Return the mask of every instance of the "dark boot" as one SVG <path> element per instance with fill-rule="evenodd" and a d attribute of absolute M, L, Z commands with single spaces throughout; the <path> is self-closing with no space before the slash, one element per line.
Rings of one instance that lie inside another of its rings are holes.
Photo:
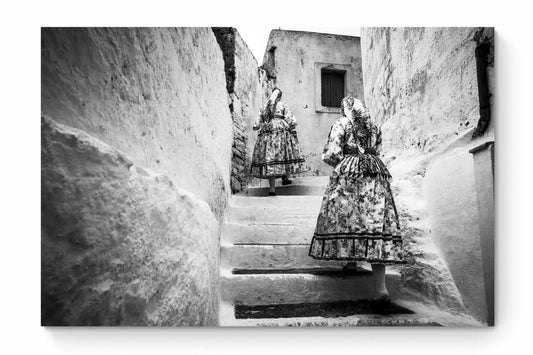
<path fill-rule="evenodd" d="M 352 275 L 358 274 L 358 270 L 357 263 L 355 262 L 349 262 L 349 263 L 345 265 L 342 269 L 343 273 L 350 274 L 354 274 Z"/>

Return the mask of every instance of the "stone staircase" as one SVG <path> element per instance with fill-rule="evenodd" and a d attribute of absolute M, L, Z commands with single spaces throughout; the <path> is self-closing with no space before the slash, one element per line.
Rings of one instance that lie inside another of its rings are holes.
<path fill-rule="evenodd" d="M 395 300 L 393 304 L 385 305 L 371 301 L 373 297 L 372 276 L 370 265 L 363 263 L 356 274 L 347 274 L 342 271 L 343 262 L 314 260 L 307 255 L 324 191 L 329 177 L 305 177 L 293 179 L 293 185 L 278 187 L 276 197 L 267 197 L 268 187 L 251 186 L 244 194 L 231 196 L 222 233 L 221 260 L 221 300 L 220 325 L 225 326 L 317 326 L 392 325 L 424 325 L 463 324 L 452 316 L 444 315 L 438 320 L 430 316 L 435 312 L 415 304 Z M 393 299 L 400 275 L 395 269 L 388 268 L 387 285 Z"/>

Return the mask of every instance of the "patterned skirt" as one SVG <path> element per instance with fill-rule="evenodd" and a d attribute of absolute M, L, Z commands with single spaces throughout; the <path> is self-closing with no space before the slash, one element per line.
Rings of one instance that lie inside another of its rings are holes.
<path fill-rule="evenodd" d="M 296 134 L 283 127 L 277 128 L 274 124 L 274 129 L 269 129 L 271 126 L 261 130 L 254 148 L 251 167 L 251 176 L 259 178 L 263 178 L 280 177 L 286 175 L 292 175 L 302 173 L 309 170 L 305 165 Z"/>
<path fill-rule="evenodd" d="M 367 261 L 373 263 L 403 263 L 402 241 L 398 216 L 390 186 L 390 175 L 385 166 L 378 157 L 368 154 L 346 156 L 337 166 L 331 175 L 329 184 L 324 195 L 314 234 L 308 255 L 316 259 L 356 261 Z"/>

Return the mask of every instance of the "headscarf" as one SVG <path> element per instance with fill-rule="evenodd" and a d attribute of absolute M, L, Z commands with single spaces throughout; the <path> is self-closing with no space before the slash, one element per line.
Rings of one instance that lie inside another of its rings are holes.
<path fill-rule="evenodd" d="M 345 113 L 345 108 L 352 110 L 355 98 L 351 96 L 346 96 L 341 100 L 340 111 L 341 115 L 346 116 Z"/>
<path fill-rule="evenodd" d="M 345 108 L 349 109 L 351 113 L 351 117 L 353 121 L 353 125 L 354 133 L 360 138 L 365 137 L 370 140 L 373 131 L 377 129 L 375 125 L 372 121 L 368 109 L 364 105 L 361 100 L 355 98 L 351 96 L 346 96 L 341 102 L 341 107 L 340 109 L 343 116 L 345 116 Z"/>
<path fill-rule="evenodd" d="M 341 103 L 340 112 L 345 117 L 345 108 L 348 108 L 350 110 L 352 118 L 357 121 L 362 118 L 366 120 L 370 117 L 368 111 L 362 102 L 362 101 L 351 96 L 347 96 L 342 99 Z"/>
<path fill-rule="evenodd" d="M 274 115 L 277 104 L 281 98 L 282 96 L 282 92 L 279 88 L 275 87 L 272 91 L 271 95 L 268 100 L 263 115 L 264 119 L 268 121 L 272 119 Z M 276 97 L 274 94 L 275 94 L 277 90 L 279 93 Z"/>

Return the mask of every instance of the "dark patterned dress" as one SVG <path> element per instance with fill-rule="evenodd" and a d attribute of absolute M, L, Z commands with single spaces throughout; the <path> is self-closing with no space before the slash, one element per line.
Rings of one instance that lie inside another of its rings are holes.
<path fill-rule="evenodd" d="M 304 163 L 304 159 L 300 149 L 296 132 L 296 119 L 285 103 L 278 101 L 272 111 L 273 113 L 272 118 L 268 118 L 262 113 L 266 111 L 262 109 L 256 124 L 260 126 L 259 134 L 253 152 L 251 168 L 251 176 L 259 178 L 267 178 L 298 174 L 308 170 Z"/>
<path fill-rule="evenodd" d="M 325 162 L 334 167 L 329 184 L 325 192 L 309 252 L 310 256 L 317 259 L 331 260 L 366 261 L 373 263 L 402 263 L 403 259 L 399 220 L 390 186 L 391 174 L 377 155 L 381 144 L 381 131 L 370 119 L 366 112 L 358 118 L 341 117 L 332 125 L 327 143 L 324 148 L 322 158 Z"/>

